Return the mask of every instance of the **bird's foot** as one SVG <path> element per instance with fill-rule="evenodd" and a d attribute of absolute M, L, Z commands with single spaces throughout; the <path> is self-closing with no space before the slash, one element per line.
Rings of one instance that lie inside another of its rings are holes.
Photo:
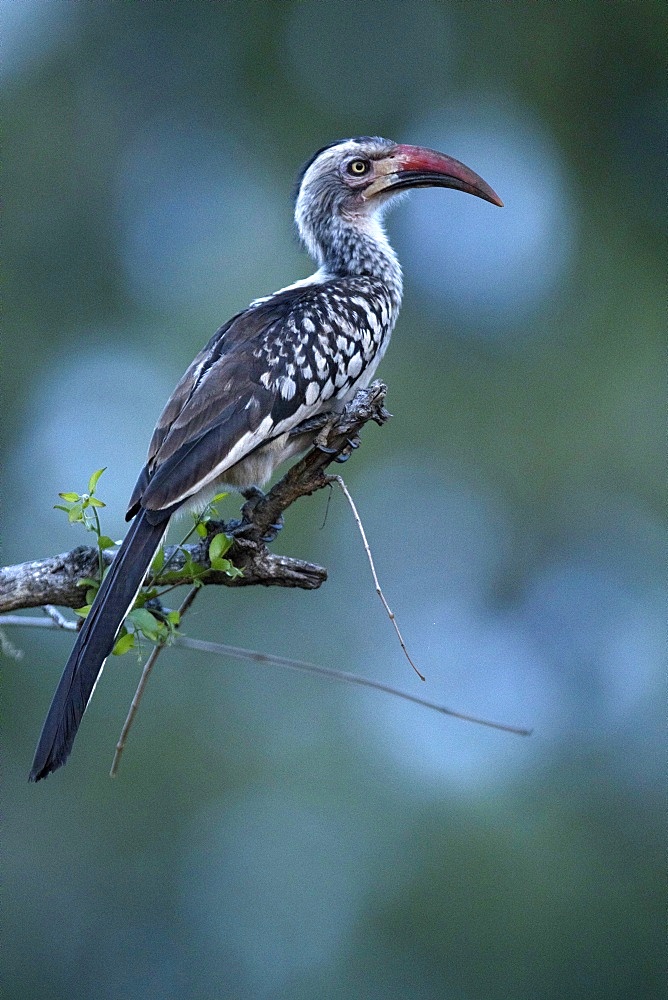
<path fill-rule="evenodd" d="M 242 518 L 226 522 L 225 533 L 235 538 L 247 538 L 257 530 L 252 516 L 258 503 L 265 498 L 264 491 L 254 486 L 240 492 L 246 501 L 241 510 Z M 283 518 L 281 514 L 277 522 L 270 525 L 261 540 L 267 544 L 273 541 L 283 526 Z"/>
<path fill-rule="evenodd" d="M 314 439 L 314 446 L 327 455 L 335 455 L 338 449 L 332 447 L 327 444 L 329 437 L 329 435 L 333 427 L 334 419 L 333 415 L 329 415 L 329 416 Z"/>
<path fill-rule="evenodd" d="M 328 443 L 329 434 L 333 427 L 336 419 L 336 415 L 330 415 L 328 420 L 324 424 L 314 441 L 314 445 L 325 454 L 334 456 L 334 460 L 338 463 L 343 463 L 348 460 L 353 451 L 359 448 L 361 442 L 358 434 L 356 433 L 350 436 L 342 448 L 331 447 Z"/>
<path fill-rule="evenodd" d="M 225 522 L 225 533 L 233 538 L 245 539 L 252 535 L 257 530 L 254 522 L 245 518 Z M 273 542 L 284 525 L 282 514 L 276 523 L 271 524 L 260 540 L 266 544 Z"/>
<path fill-rule="evenodd" d="M 335 461 L 341 464 L 346 462 L 349 458 L 354 450 L 357 450 L 360 446 L 360 440 L 359 435 L 356 434 L 347 439 L 347 442 L 345 446 L 336 457 Z"/>
<path fill-rule="evenodd" d="M 279 515 L 277 522 L 271 524 L 265 533 L 262 537 L 262 541 L 266 544 L 273 542 L 284 525 L 284 520 L 282 515 Z"/>
<path fill-rule="evenodd" d="M 241 494 L 247 502 L 254 501 L 256 503 L 265 498 L 265 494 L 258 486 L 251 486 L 241 491 Z"/>

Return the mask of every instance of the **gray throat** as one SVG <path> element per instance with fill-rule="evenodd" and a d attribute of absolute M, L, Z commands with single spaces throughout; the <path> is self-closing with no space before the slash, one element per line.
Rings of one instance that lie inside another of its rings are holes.
<path fill-rule="evenodd" d="M 348 221 L 335 214 L 324 220 L 317 220 L 310 228 L 311 232 L 303 235 L 308 248 L 322 269 L 331 277 L 369 277 L 380 281 L 388 288 L 395 310 L 398 310 L 401 303 L 403 287 L 401 266 L 393 249 L 390 245 L 379 221 L 373 216 Z"/>

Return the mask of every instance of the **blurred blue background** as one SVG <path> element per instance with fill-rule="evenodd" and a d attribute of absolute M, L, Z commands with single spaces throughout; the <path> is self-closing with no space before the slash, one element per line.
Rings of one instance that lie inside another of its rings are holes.
<path fill-rule="evenodd" d="M 290 193 L 299 165 L 320 145 L 346 135 L 379 134 L 444 150 L 478 171 L 505 200 L 503 211 L 456 192 L 416 191 L 387 221 L 407 276 L 404 310 L 382 369 L 394 418 L 383 430 L 369 426 L 345 474 L 363 517 L 386 593 L 427 684 L 413 676 L 375 594 L 357 532 L 342 497 L 321 494 L 292 508 L 275 548 L 328 566 L 330 580 L 318 593 L 208 589 L 186 620 L 189 634 L 355 671 L 472 713 L 535 728 L 527 740 L 449 720 L 377 693 L 174 649 L 161 657 L 115 783 L 107 778 L 111 755 L 140 670 L 132 655 L 108 665 L 67 768 L 36 788 L 26 783 L 34 743 L 72 640 L 65 634 L 11 631 L 25 658 L 4 661 L 5 982 L 8 996 L 51 998 L 404 998 L 412 1000 L 605 1000 L 659 997 L 663 794 L 664 528 L 660 503 L 660 342 L 664 317 L 663 80 L 665 8 L 657 3 L 303 2 L 86 2 L 2 0 L 2 105 L 6 139 L 6 334 L 2 371 L 3 563 L 39 558 L 88 540 L 52 507 L 60 490 L 83 490 L 91 471 L 103 465 L 104 531 L 119 538 L 125 506 L 160 408 L 187 364 L 219 324 L 254 298 L 311 272 L 292 230 Z"/>

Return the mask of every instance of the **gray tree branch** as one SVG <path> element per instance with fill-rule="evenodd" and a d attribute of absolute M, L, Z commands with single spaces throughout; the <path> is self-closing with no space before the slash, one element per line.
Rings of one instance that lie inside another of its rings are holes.
<path fill-rule="evenodd" d="M 264 496 L 254 497 L 245 503 L 242 512 L 244 531 L 238 534 L 226 555 L 244 574 L 232 579 L 224 573 L 210 571 L 201 579 L 205 585 L 244 586 L 260 585 L 316 589 L 328 578 L 326 569 L 310 562 L 270 552 L 264 540 L 287 508 L 300 498 L 311 494 L 329 484 L 325 470 L 333 461 L 345 459 L 356 446 L 359 431 L 370 419 L 381 425 L 391 416 L 384 407 L 386 386 L 378 381 L 357 393 L 340 414 L 330 414 L 308 425 L 309 429 L 318 430 L 317 444 Z M 84 602 L 79 580 L 96 577 L 98 570 L 98 553 L 95 547 L 80 546 L 68 552 L 43 559 L 0 568 L 0 613 L 49 605 L 77 608 Z M 175 577 L 189 556 L 198 568 L 209 569 L 208 538 L 182 547 L 167 547 L 165 554 L 165 571 L 155 580 L 158 586 L 193 583 L 192 577 Z M 208 522 L 209 535 L 227 530 L 225 522 Z M 103 552 L 104 564 L 109 564 L 115 555 L 113 549 Z M 306 425 L 300 425 L 295 432 L 306 430 Z"/>

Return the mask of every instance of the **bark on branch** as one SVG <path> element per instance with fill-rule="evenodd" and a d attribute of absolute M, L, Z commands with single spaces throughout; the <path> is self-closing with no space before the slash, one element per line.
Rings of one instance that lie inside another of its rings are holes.
<path fill-rule="evenodd" d="M 226 555 L 244 574 L 233 579 L 224 573 L 210 571 L 201 579 L 205 585 L 246 586 L 260 585 L 316 589 L 327 579 L 326 569 L 310 562 L 270 552 L 264 540 L 279 521 L 284 511 L 300 497 L 307 496 L 329 484 L 325 470 L 332 462 L 344 460 L 357 445 L 359 431 L 370 419 L 381 425 L 391 416 L 384 407 L 386 386 L 378 381 L 357 393 L 340 414 L 329 414 L 300 426 L 295 432 L 307 429 L 318 430 L 317 444 L 265 495 L 251 498 L 242 509 L 242 529 Z M 78 608 L 84 602 L 80 579 L 96 577 L 98 570 L 98 553 L 95 547 L 80 546 L 67 553 L 0 569 L 0 613 L 48 605 Z M 209 569 L 208 538 L 182 548 L 168 547 L 165 553 L 165 572 L 155 580 L 158 587 L 175 583 L 174 574 L 184 566 L 188 555 L 199 568 Z M 225 522 L 208 522 L 209 535 L 227 530 Z M 103 553 L 105 563 L 109 564 L 115 555 L 112 549 Z M 192 577 L 178 577 L 178 584 L 193 583 Z"/>

